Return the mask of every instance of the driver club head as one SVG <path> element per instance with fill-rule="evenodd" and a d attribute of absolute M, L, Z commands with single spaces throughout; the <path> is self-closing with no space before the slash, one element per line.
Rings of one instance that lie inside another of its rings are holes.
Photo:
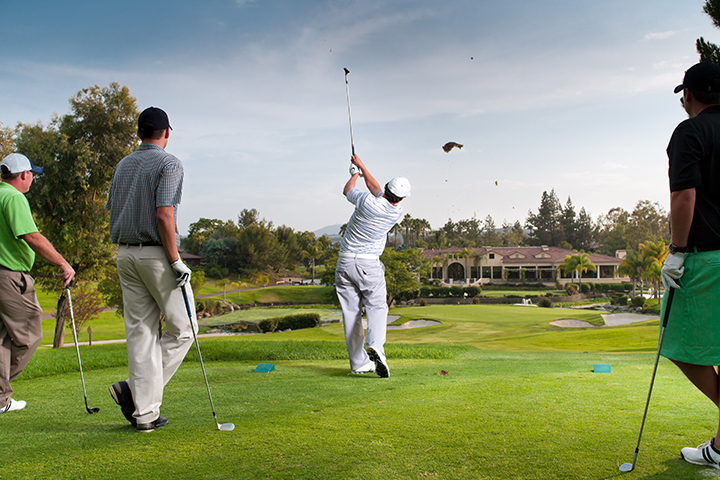
<path fill-rule="evenodd" d="M 226 423 L 222 424 L 218 424 L 218 429 L 224 431 L 230 431 L 234 430 L 235 426 L 233 423 Z"/>
<path fill-rule="evenodd" d="M 634 466 L 632 463 L 624 463 L 619 467 L 619 471 L 622 472 L 629 472 L 633 470 Z"/>
<path fill-rule="evenodd" d="M 345 75 L 349 74 L 351 72 L 346 68 L 344 68 Z"/>

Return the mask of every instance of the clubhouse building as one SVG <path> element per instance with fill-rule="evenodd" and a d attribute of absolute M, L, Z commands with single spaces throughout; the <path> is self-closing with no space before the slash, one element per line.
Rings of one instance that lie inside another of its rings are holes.
<path fill-rule="evenodd" d="M 496 283 L 541 283 L 552 285 L 558 282 L 563 285 L 578 281 L 576 272 L 565 273 L 560 267 L 565 261 L 565 257 L 577 254 L 578 252 L 550 246 L 539 246 L 535 247 L 498 247 L 430 249 L 423 250 L 423 258 L 431 261 L 431 279 L 436 279 L 447 285 L 480 285 Z M 629 277 L 618 277 L 617 270 L 626 252 L 620 249 L 614 257 L 588 252 L 588 258 L 596 266 L 596 271 L 585 271 L 580 280 L 595 283 L 616 283 L 620 281 L 629 281 Z"/>

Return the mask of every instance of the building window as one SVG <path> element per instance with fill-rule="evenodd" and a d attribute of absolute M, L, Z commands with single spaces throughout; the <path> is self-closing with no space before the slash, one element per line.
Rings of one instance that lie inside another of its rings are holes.
<path fill-rule="evenodd" d="M 492 279 L 492 268 L 488 266 L 484 266 L 481 268 L 482 278 Z"/>
<path fill-rule="evenodd" d="M 492 278 L 495 279 L 502 279 L 502 267 L 500 266 L 495 266 L 497 267 L 492 267 Z"/>
<path fill-rule="evenodd" d="M 495 254 L 494 253 L 490 253 L 489 255 L 489 259 L 493 259 L 495 258 Z"/>

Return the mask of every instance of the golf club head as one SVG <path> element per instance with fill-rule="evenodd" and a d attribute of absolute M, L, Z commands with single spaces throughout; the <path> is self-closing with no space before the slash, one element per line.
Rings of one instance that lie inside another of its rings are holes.
<path fill-rule="evenodd" d="M 349 74 L 351 72 L 346 68 L 344 68 L 345 75 Z"/>
<path fill-rule="evenodd" d="M 624 463 L 619 467 L 619 471 L 625 473 L 625 472 L 629 472 L 633 470 L 634 466 L 632 463 Z"/>
<path fill-rule="evenodd" d="M 87 412 L 90 414 L 94 414 L 99 412 L 99 408 L 97 407 L 93 407 L 91 408 L 87 407 Z"/>
<path fill-rule="evenodd" d="M 230 431 L 234 430 L 235 426 L 233 423 L 226 423 L 222 424 L 218 424 L 218 429 L 224 431 Z"/>

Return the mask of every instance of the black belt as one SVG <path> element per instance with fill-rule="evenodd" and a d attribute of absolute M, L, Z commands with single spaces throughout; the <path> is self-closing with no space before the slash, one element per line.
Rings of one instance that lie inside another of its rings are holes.
<path fill-rule="evenodd" d="M 706 245 L 704 246 L 698 246 L 686 247 L 686 251 L 689 252 L 693 253 L 692 252 L 696 253 L 714 251 L 720 250 L 720 246 L 714 245 Z"/>
<path fill-rule="evenodd" d="M 158 246 L 162 246 L 162 244 L 158 242 L 152 241 L 151 242 L 131 243 L 125 243 L 121 242 L 118 244 L 122 246 L 135 247 L 140 247 L 144 246 L 147 247 Z"/>

